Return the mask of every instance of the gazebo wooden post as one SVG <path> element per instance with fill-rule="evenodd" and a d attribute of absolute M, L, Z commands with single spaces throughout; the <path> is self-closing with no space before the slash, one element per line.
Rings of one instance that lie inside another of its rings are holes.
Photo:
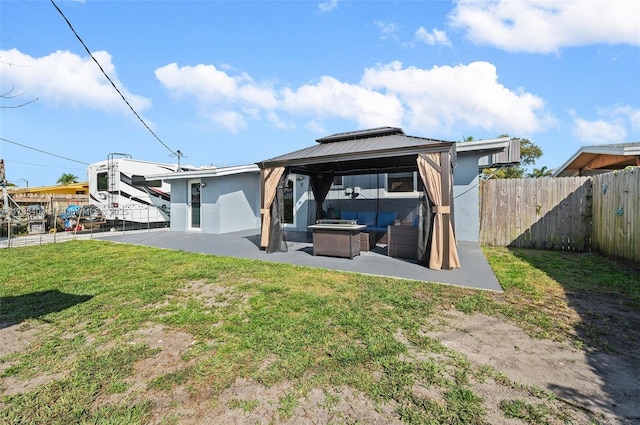
<path fill-rule="evenodd" d="M 260 179 L 261 184 L 260 191 L 261 195 L 260 206 L 261 237 L 261 241 L 260 246 L 261 249 L 266 249 L 268 244 L 269 232 L 268 226 L 265 230 L 265 221 L 264 216 L 266 212 L 264 208 L 265 204 L 265 193 L 266 187 L 265 183 L 266 177 L 266 170 L 261 168 L 260 173 L 261 178 Z"/>
<path fill-rule="evenodd" d="M 449 230 L 451 223 L 451 216 L 450 212 L 451 200 L 451 194 L 450 179 L 451 169 L 450 152 L 440 152 L 440 172 L 442 192 L 442 207 L 443 233 L 443 261 L 442 268 L 448 270 L 450 269 L 450 234 Z"/>

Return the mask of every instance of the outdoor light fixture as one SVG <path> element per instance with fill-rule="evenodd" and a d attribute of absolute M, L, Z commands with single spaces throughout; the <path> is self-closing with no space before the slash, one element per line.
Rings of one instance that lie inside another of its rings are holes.
<path fill-rule="evenodd" d="M 361 189 L 360 187 L 353 187 L 349 188 L 346 188 L 345 191 L 345 196 L 350 197 L 353 199 L 354 199 L 359 196 Z"/>

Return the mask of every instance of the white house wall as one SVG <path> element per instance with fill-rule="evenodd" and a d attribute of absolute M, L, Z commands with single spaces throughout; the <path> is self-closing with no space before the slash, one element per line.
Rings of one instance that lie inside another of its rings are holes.
<path fill-rule="evenodd" d="M 260 173 L 246 173 L 206 179 L 201 180 L 206 184 L 202 189 L 202 232 L 218 234 L 251 229 L 260 229 Z"/>
<path fill-rule="evenodd" d="M 479 214 L 479 173 L 478 162 L 482 153 L 475 152 L 463 153 L 458 154 L 456 169 L 454 169 L 454 183 L 453 194 L 454 216 L 457 241 L 465 241 L 478 242 L 480 221 Z"/>
<path fill-rule="evenodd" d="M 188 207 L 187 203 L 188 193 L 188 184 L 186 180 L 171 180 L 171 194 L 170 217 L 170 229 L 173 231 L 186 231 L 187 227 Z"/>
<path fill-rule="evenodd" d="M 201 218 L 200 231 L 204 233 L 218 234 L 251 229 L 260 229 L 260 174 L 256 172 L 242 173 L 223 176 L 203 177 L 199 179 L 204 186 L 201 187 Z M 174 231 L 187 231 L 189 218 L 188 195 L 189 181 L 194 179 L 171 179 L 171 221 L 170 228 Z"/>

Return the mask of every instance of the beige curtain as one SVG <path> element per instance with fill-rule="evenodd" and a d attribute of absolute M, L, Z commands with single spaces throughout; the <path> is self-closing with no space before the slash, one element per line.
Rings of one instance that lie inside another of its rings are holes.
<path fill-rule="evenodd" d="M 453 182 L 451 168 L 441 165 L 441 157 L 448 158 L 448 154 L 434 153 L 426 154 L 420 154 L 417 158 L 418 169 L 430 199 L 434 205 L 433 208 L 434 218 L 429 261 L 428 267 L 432 269 L 447 269 L 460 268 L 459 259 L 455 240 L 455 236 L 451 218 L 451 205 L 443 205 L 443 179 L 448 179 L 449 193 L 445 194 L 447 204 L 450 202 Z M 445 239 L 445 232 L 448 232 L 448 245 Z M 443 219 L 446 213 L 447 219 Z M 442 172 L 447 173 L 444 177 Z M 445 230 L 445 221 L 447 225 Z"/>
<path fill-rule="evenodd" d="M 261 210 L 260 211 L 262 217 L 261 234 L 261 248 L 265 249 L 269 244 L 271 217 L 270 208 L 276 194 L 277 186 L 284 172 L 284 167 L 275 167 L 261 170 L 262 194 Z"/>

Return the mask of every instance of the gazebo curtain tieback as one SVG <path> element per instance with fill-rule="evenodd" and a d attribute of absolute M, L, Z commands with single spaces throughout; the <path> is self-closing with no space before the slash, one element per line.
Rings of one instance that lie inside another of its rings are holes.
<path fill-rule="evenodd" d="M 433 206 L 432 208 L 432 212 L 435 214 L 450 214 L 451 212 L 450 206 Z"/>

